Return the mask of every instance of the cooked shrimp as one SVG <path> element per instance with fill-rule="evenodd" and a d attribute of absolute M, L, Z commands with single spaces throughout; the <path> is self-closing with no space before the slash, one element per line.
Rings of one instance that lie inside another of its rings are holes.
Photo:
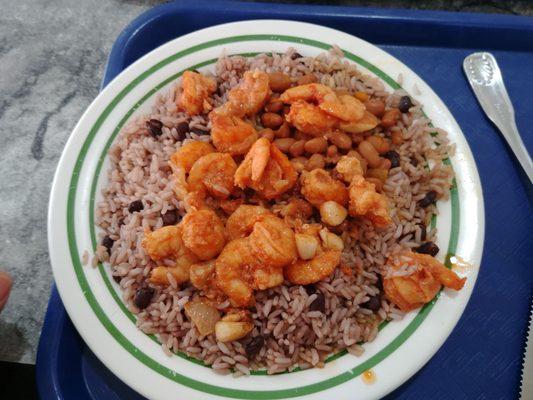
<path fill-rule="evenodd" d="M 256 190 L 265 198 L 269 200 L 279 196 L 292 188 L 296 183 L 298 175 L 292 163 L 288 160 L 287 156 L 280 151 L 276 145 L 271 144 L 270 153 L 270 158 L 260 183 L 260 187 Z"/>
<path fill-rule="evenodd" d="M 172 258 L 179 254 L 182 249 L 183 244 L 181 236 L 181 227 L 174 225 L 170 225 L 158 229 L 152 232 L 146 233 L 144 238 L 142 241 L 142 246 L 152 260 L 157 261 L 167 258 Z"/>
<path fill-rule="evenodd" d="M 211 77 L 203 76 L 202 74 L 190 71 L 184 71 L 182 78 L 182 92 L 178 100 L 178 105 L 190 115 L 196 115 L 201 113 L 205 113 L 211 110 L 212 106 L 209 100 L 209 96 L 216 91 L 216 87 L 217 87 L 215 79 Z"/>
<path fill-rule="evenodd" d="M 261 263 L 276 267 L 282 267 L 289 264 L 295 260 L 297 255 L 294 233 L 290 227 L 281 219 L 269 214 L 263 214 L 258 217 L 253 227 L 252 232 L 249 237 L 250 239 L 252 252 Z"/>
<path fill-rule="evenodd" d="M 284 280 L 283 267 L 277 267 L 269 265 L 263 264 L 257 264 L 252 269 L 253 285 L 254 289 L 263 290 L 281 285 Z"/>
<path fill-rule="evenodd" d="M 441 288 L 441 284 L 455 290 L 460 290 L 464 285 L 466 278 L 460 278 L 452 271 L 429 255 L 412 253 L 411 251 L 389 258 L 386 265 L 390 268 L 389 275 L 384 278 L 383 283 L 384 290 L 386 297 L 403 311 L 409 311 L 419 307 L 432 300 Z M 411 268 L 415 270 L 411 274 L 394 275 L 401 268 Z"/>
<path fill-rule="evenodd" d="M 320 253 L 310 260 L 299 260 L 285 267 L 285 275 L 288 281 L 294 284 L 306 285 L 318 282 L 330 276 L 341 261 L 341 251 L 331 250 L 327 250 L 327 251 Z"/>
<path fill-rule="evenodd" d="M 252 231 L 254 225 L 260 215 L 270 213 L 268 210 L 260 206 L 246 205 L 241 205 L 227 219 L 226 226 L 227 234 L 231 240 L 248 236 Z"/>
<path fill-rule="evenodd" d="M 213 143 L 218 150 L 233 155 L 239 155 L 246 154 L 252 145 L 259 137 L 255 128 L 251 125 L 238 117 L 230 115 L 223 115 L 213 111 L 209 116 L 212 124 L 211 132 L 211 136 Z"/>
<path fill-rule="evenodd" d="M 345 155 L 340 158 L 335 167 L 336 172 L 341 176 L 345 183 L 350 184 L 353 179 L 356 175 L 363 175 L 363 171 L 360 160 L 357 157 Z"/>
<path fill-rule="evenodd" d="M 174 267 L 162 266 L 158 266 L 151 271 L 150 276 L 150 282 L 154 284 L 163 285 L 170 285 L 167 274 L 170 273 L 178 285 L 185 283 L 189 280 L 189 270 L 187 265 L 178 265 Z"/>
<path fill-rule="evenodd" d="M 172 259 L 176 262 L 174 267 L 159 266 L 152 271 L 150 280 L 154 283 L 161 284 L 169 284 L 166 274 L 170 272 L 179 284 L 188 280 L 189 266 L 198 261 L 196 255 L 189 250 L 184 244 L 182 238 L 182 226 L 173 225 L 160 228 L 150 233 L 146 234 L 142 242 L 143 247 L 152 260 L 157 261 L 165 259 Z"/>
<path fill-rule="evenodd" d="M 302 220 L 306 220 L 310 218 L 313 214 L 313 206 L 305 200 L 298 198 L 291 198 L 287 204 L 277 204 L 273 206 L 273 211 L 280 214 L 283 218 L 298 218 Z"/>
<path fill-rule="evenodd" d="M 323 111 L 331 116 L 347 122 L 356 121 L 362 118 L 365 110 L 364 104 L 354 97 L 346 94 L 338 95 L 330 88 L 322 84 L 314 83 L 294 87 L 287 90 L 280 96 L 281 101 L 291 104 L 301 100 L 315 104 Z"/>
<path fill-rule="evenodd" d="M 208 260 L 214 258 L 221 252 L 226 242 L 225 230 L 224 225 L 215 212 L 211 210 L 198 210 L 196 211 L 188 212 L 183 219 L 182 224 L 182 236 L 183 242 L 187 248 L 193 252 L 200 260 Z"/>
<path fill-rule="evenodd" d="M 190 170 L 193 164 L 201 157 L 215 151 L 212 145 L 208 143 L 200 141 L 194 141 L 186 144 L 179 148 L 170 158 L 169 162 L 173 172 L 174 186 L 174 191 L 180 200 L 184 199 L 188 192 L 188 186 L 186 180 L 186 175 Z"/>
<path fill-rule="evenodd" d="M 215 265 L 215 260 L 210 260 L 199 263 L 192 264 L 189 271 L 191 284 L 198 289 L 206 291 L 214 287 Z"/>
<path fill-rule="evenodd" d="M 301 192 L 305 199 L 318 208 L 323 203 L 327 201 L 333 201 L 341 205 L 346 206 L 348 202 L 348 191 L 342 182 L 331 177 L 328 172 L 322 169 L 316 169 L 302 174 L 301 179 L 302 187 Z"/>
<path fill-rule="evenodd" d="M 182 200 L 186 211 L 189 212 L 197 210 L 206 209 L 211 209 L 213 208 L 209 201 L 210 200 L 207 196 L 207 192 L 205 188 L 191 192 L 187 192 Z"/>
<path fill-rule="evenodd" d="M 352 133 L 362 133 L 370 130 L 375 128 L 379 123 L 379 119 L 369 112 L 365 110 L 362 118 L 356 121 L 348 122 L 341 122 L 339 126 L 341 130 Z"/>
<path fill-rule="evenodd" d="M 185 168 L 179 167 L 174 169 L 172 176 L 173 182 L 173 190 L 179 200 L 184 200 L 186 197 L 189 191 L 187 182 Z"/>
<path fill-rule="evenodd" d="M 229 199 L 221 199 L 216 201 L 216 205 L 224 212 L 228 215 L 229 215 L 236 211 L 236 209 L 244 203 L 244 198 L 240 197 L 241 198 Z"/>
<path fill-rule="evenodd" d="M 360 175 L 353 176 L 353 178 L 349 188 L 349 195 L 350 199 L 349 206 L 349 214 L 352 216 L 359 216 L 364 217 L 371 221 L 376 227 L 385 227 L 391 223 L 391 217 L 389 213 L 389 208 L 387 198 L 383 195 L 376 192 L 375 185 L 367 181 Z"/>
<path fill-rule="evenodd" d="M 324 102 L 331 102 L 338 101 L 338 98 L 334 90 L 325 85 L 317 83 L 311 83 L 293 87 L 288 89 L 283 93 L 281 94 L 280 99 L 282 102 L 292 104 L 299 101 L 311 102 L 316 104 L 320 104 Z"/>
<path fill-rule="evenodd" d="M 261 138 L 256 140 L 247 153 L 244 160 L 239 166 L 235 174 L 235 184 L 242 188 L 249 186 L 254 183 L 258 183 L 262 177 L 270 158 L 270 148 L 271 144 L 269 140 L 265 138 Z"/>
<path fill-rule="evenodd" d="M 250 245 L 247 238 L 242 238 L 231 241 L 227 244 L 217 259 L 215 264 L 216 274 L 216 284 L 232 301 L 235 306 L 242 307 L 251 305 L 253 302 L 253 291 L 248 272 L 252 265 L 257 263 L 251 253 Z"/>
<path fill-rule="evenodd" d="M 245 72 L 241 83 L 236 87 L 230 90 L 228 94 L 228 101 L 217 111 L 223 114 L 237 116 L 237 117 L 252 116 L 262 109 L 266 103 L 271 93 L 268 74 L 257 69 L 256 71 L 249 71 Z"/>
<path fill-rule="evenodd" d="M 288 159 L 275 145 L 270 143 L 267 139 L 263 138 L 256 141 L 237 170 L 235 177 L 235 184 L 242 188 L 249 187 L 255 190 L 267 199 L 272 199 L 282 194 L 294 186 L 297 179 L 297 173 L 292 164 Z"/>
<path fill-rule="evenodd" d="M 300 100 L 291 104 L 289 113 L 286 116 L 287 121 L 300 131 L 313 136 L 321 136 L 330 131 L 338 125 L 339 121 L 337 118 L 333 117 L 315 105 Z"/>
<path fill-rule="evenodd" d="M 215 152 L 215 150 L 211 144 L 206 142 L 200 141 L 191 141 L 184 145 L 179 148 L 170 158 L 170 164 L 173 170 L 181 168 L 187 173 L 189 172 L 196 161 L 203 156 Z"/>
<path fill-rule="evenodd" d="M 249 306 L 253 304 L 253 290 L 264 290 L 273 287 L 278 286 L 283 283 L 283 269 L 272 265 L 262 264 L 257 260 L 252 251 L 249 238 L 240 238 L 229 242 L 224 249 L 215 262 L 216 276 L 216 284 L 231 300 L 233 305 L 239 307 Z"/>
<path fill-rule="evenodd" d="M 408 255 L 421 265 L 426 268 L 430 270 L 437 280 L 444 286 L 458 291 L 463 287 L 467 277 L 460 278 L 455 272 L 448 268 L 436 259 L 428 254 L 411 253 Z"/>
<path fill-rule="evenodd" d="M 325 101 L 318 105 L 319 107 L 328 114 L 346 122 L 352 122 L 357 121 L 363 118 L 365 110 L 364 104 L 354 97 L 347 95 L 340 95 L 336 101 Z"/>
<path fill-rule="evenodd" d="M 189 191 L 197 191 L 205 188 L 212 196 L 223 199 L 228 198 L 234 189 L 233 179 L 238 166 L 229 154 L 221 153 L 211 153 L 201 157 L 195 162 L 190 171 L 187 182 Z"/>

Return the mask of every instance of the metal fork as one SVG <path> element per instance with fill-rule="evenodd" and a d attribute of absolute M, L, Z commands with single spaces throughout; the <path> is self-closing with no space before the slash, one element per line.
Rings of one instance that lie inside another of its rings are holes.
<path fill-rule="evenodd" d="M 482 108 L 490 120 L 494 123 L 508 143 L 531 182 L 533 182 L 533 166 L 532 161 L 518 131 L 515 119 L 514 109 L 505 87 L 500 69 L 494 57 L 491 53 L 483 52 L 478 52 L 470 55 L 465 58 L 463 64 L 463 68 L 467 78 Z"/>

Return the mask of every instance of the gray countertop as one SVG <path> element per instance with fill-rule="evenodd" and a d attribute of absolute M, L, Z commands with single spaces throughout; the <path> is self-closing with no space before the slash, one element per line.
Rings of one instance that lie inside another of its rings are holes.
<path fill-rule="evenodd" d="M 47 248 L 46 219 L 49 190 L 58 159 L 70 132 L 85 109 L 97 94 L 107 56 L 116 37 L 129 21 L 158 2 L 137 0 L 112 1 L 108 0 L 21 0 L 14 2 L 4 0 L 0 2 L 2 10 L 0 17 L 0 266 L 14 276 L 14 286 L 10 300 L 0 316 L 0 360 L 33 363 L 52 281 L 52 277 Z M 496 12 L 533 15 L 533 4 L 523 1 L 459 1 L 427 0 L 419 2 L 411 0 L 345 1 L 334 3 L 414 8 Z"/>

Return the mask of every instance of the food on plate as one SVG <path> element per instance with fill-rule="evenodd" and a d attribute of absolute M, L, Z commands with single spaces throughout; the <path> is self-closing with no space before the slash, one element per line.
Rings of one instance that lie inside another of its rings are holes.
<path fill-rule="evenodd" d="M 338 47 L 316 57 L 305 57 L 290 49 L 284 54 L 262 54 L 252 58 L 225 55 L 217 63 L 215 73 L 188 71 L 156 99 L 152 112 L 125 127 L 110 151 L 109 181 L 96 211 L 103 240 L 97 251 L 101 260 L 108 262 L 127 306 L 136 316 L 139 329 L 157 335 L 168 355 L 178 351 L 203 361 L 217 372 L 239 375 L 266 368 L 268 374 L 324 366 L 327 356 L 342 350 L 358 356 L 365 350 L 361 343 L 373 341 L 382 322 L 392 320 L 431 301 L 443 287 L 459 291 L 466 281 L 437 260 L 436 230 L 431 227 L 437 200 L 446 200 L 454 178 L 451 168 L 443 163 L 452 150 L 444 131 L 432 127 L 418 103 L 403 90 L 387 91 L 380 80 L 362 72 L 345 60 Z"/>

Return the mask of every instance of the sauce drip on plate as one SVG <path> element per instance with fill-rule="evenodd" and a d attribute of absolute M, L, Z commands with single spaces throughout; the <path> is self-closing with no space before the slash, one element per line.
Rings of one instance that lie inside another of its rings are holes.
<path fill-rule="evenodd" d="M 376 380 L 376 375 L 374 371 L 370 369 L 362 373 L 362 378 L 364 383 L 369 384 L 373 384 Z"/>
<path fill-rule="evenodd" d="M 457 273 L 464 276 L 465 275 L 475 267 L 470 263 L 461 257 L 456 255 L 450 257 L 450 262 L 452 266 L 452 270 Z"/>

